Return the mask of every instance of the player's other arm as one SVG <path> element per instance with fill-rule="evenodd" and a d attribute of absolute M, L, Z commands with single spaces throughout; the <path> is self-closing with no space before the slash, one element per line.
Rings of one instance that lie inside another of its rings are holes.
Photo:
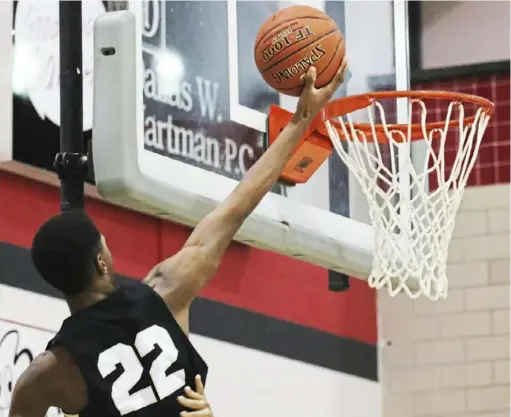
<path fill-rule="evenodd" d="M 251 168 L 226 200 L 202 220 L 191 234 L 181 251 L 158 265 L 152 270 L 146 280 L 164 299 L 176 317 L 189 306 L 192 300 L 215 273 L 228 246 L 241 226 L 243 222 L 275 184 L 313 118 L 330 99 L 342 82 L 347 64 L 344 60 L 338 73 L 330 84 L 320 89 L 314 88 L 315 69 L 311 68 L 307 74 L 305 87 L 292 120 L 280 134 L 276 140 Z"/>
<path fill-rule="evenodd" d="M 21 375 L 17 381 L 12 395 L 9 413 L 9 417 L 44 417 L 51 406 L 71 411 L 81 409 L 86 403 L 86 389 L 77 367 L 71 362 L 68 354 L 58 349 L 58 351 L 47 351 L 37 357 Z"/>
<path fill-rule="evenodd" d="M 9 417 L 44 417 L 51 405 L 45 384 L 41 383 L 45 377 L 29 367 L 20 377 L 13 392 L 10 406 Z"/>

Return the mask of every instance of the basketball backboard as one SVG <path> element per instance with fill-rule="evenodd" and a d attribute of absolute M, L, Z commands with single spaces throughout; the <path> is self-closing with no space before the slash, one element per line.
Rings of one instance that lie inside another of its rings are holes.
<path fill-rule="evenodd" d="M 297 99 L 277 94 L 266 85 L 257 71 L 253 58 L 253 43 L 259 27 L 274 11 L 298 2 L 225 0 L 221 1 L 161 1 L 129 2 L 131 13 L 111 12 L 99 17 L 95 23 L 94 114 L 94 161 L 97 186 L 102 195 L 119 203 L 192 226 L 226 197 L 246 171 L 263 152 L 267 110 L 272 103 L 293 111 Z M 367 206 L 361 191 L 334 153 L 306 184 L 293 187 L 276 186 L 244 224 L 236 239 L 245 243 L 309 261 L 336 271 L 363 278 L 370 273 L 372 261 L 373 233 L 368 225 Z M 326 11 L 338 24 L 344 34 L 352 78 L 338 91 L 337 96 L 373 91 L 381 85 L 395 89 L 409 89 L 407 42 L 406 2 L 397 1 L 299 1 Z M 118 161 L 112 164 L 112 155 L 118 155 Z M 398 118 L 407 118 L 403 113 L 398 110 Z"/>

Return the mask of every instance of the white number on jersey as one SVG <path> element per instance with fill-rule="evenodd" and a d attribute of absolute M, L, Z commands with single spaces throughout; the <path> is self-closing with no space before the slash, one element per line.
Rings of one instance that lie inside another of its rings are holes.
<path fill-rule="evenodd" d="M 102 352 L 98 358 L 97 367 L 103 378 L 112 373 L 120 363 L 124 369 L 123 373 L 112 383 L 112 400 L 122 416 L 123 415 L 146 407 L 158 401 L 156 396 L 151 387 L 143 388 L 130 394 L 131 390 L 140 379 L 144 369 L 136 353 L 137 352 L 142 358 L 159 346 L 162 351 L 158 357 L 153 361 L 149 372 L 158 396 L 160 400 L 170 395 L 185 385 L 185 373 L 183 369 L 177 371 L 167 376 L 165 371 L 177 360 L 178 352 L 168 332 L 160 326 L 154 325 L 139 332 L 135 339 L 134 347 L 119 343 Z"/>

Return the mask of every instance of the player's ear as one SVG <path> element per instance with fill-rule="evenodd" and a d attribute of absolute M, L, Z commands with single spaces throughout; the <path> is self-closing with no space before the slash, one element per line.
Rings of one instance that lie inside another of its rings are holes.
<path fill-rule="evenodd" d="M 100 253 L 96 257 L 95 262 L 95 266 L 98 274 L 101 275 L 106 275 L 108 272 L 108 268 L 107 264 L 103 259 Z"/>

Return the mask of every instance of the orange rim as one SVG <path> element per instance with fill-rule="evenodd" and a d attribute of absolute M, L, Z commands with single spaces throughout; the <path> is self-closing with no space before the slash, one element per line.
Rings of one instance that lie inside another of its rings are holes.
<path fill-rule="evenodd" d="M 341 140 L 348 140 L 342 132 L 341 125 L 336 119 L 337 118 L 358 110 L 368 107 L 376 101 L 380 99 L 402 98 L 417 99 L 443 99 L 463 103 L 472 103 L 480 106 L 485 114 L 490 117 L 494 110 L 494 104 L 490 101 L 484 98 L 473 95 L 461 93 L 441 91 L 382 91 L 351 96 L 335 100 L 327 104 L 322 111 L 313 122 L 313 129 L 324 135 L 329 136 L 324 122 L 328 120 L 339 132 L 339 136 Z M 385 132 L 385 127 L 381 124 L 374 124 L 374 131 L 377 133 L 375 138 L 373 134 L 373 126 L 369 123 L 353 123 L 354 128 L 365 133 L 368 140 L 383 143 L 388 143 L 388 138 Z M 418 123 L 411 124 L 410 137 L 411 140 L 424 139 L 422 124 Z M 409 124 L 387 124 L 387 131 L 399 131 L 403 133 L 407 136 L 409 127 Z M 445 127 L 445 122 L 431 122 L 426 124 L 426 130 L 428 133 L 432 130 Z M 464 118 L 465 125 L 473 123 L 475 116 L 469 116 Z M 448 124 L 449 128 L 458 124 L 458 120 L 452 120 Z M 394 137 L 394 139 L 401 142 L 402 137 Z"/>

